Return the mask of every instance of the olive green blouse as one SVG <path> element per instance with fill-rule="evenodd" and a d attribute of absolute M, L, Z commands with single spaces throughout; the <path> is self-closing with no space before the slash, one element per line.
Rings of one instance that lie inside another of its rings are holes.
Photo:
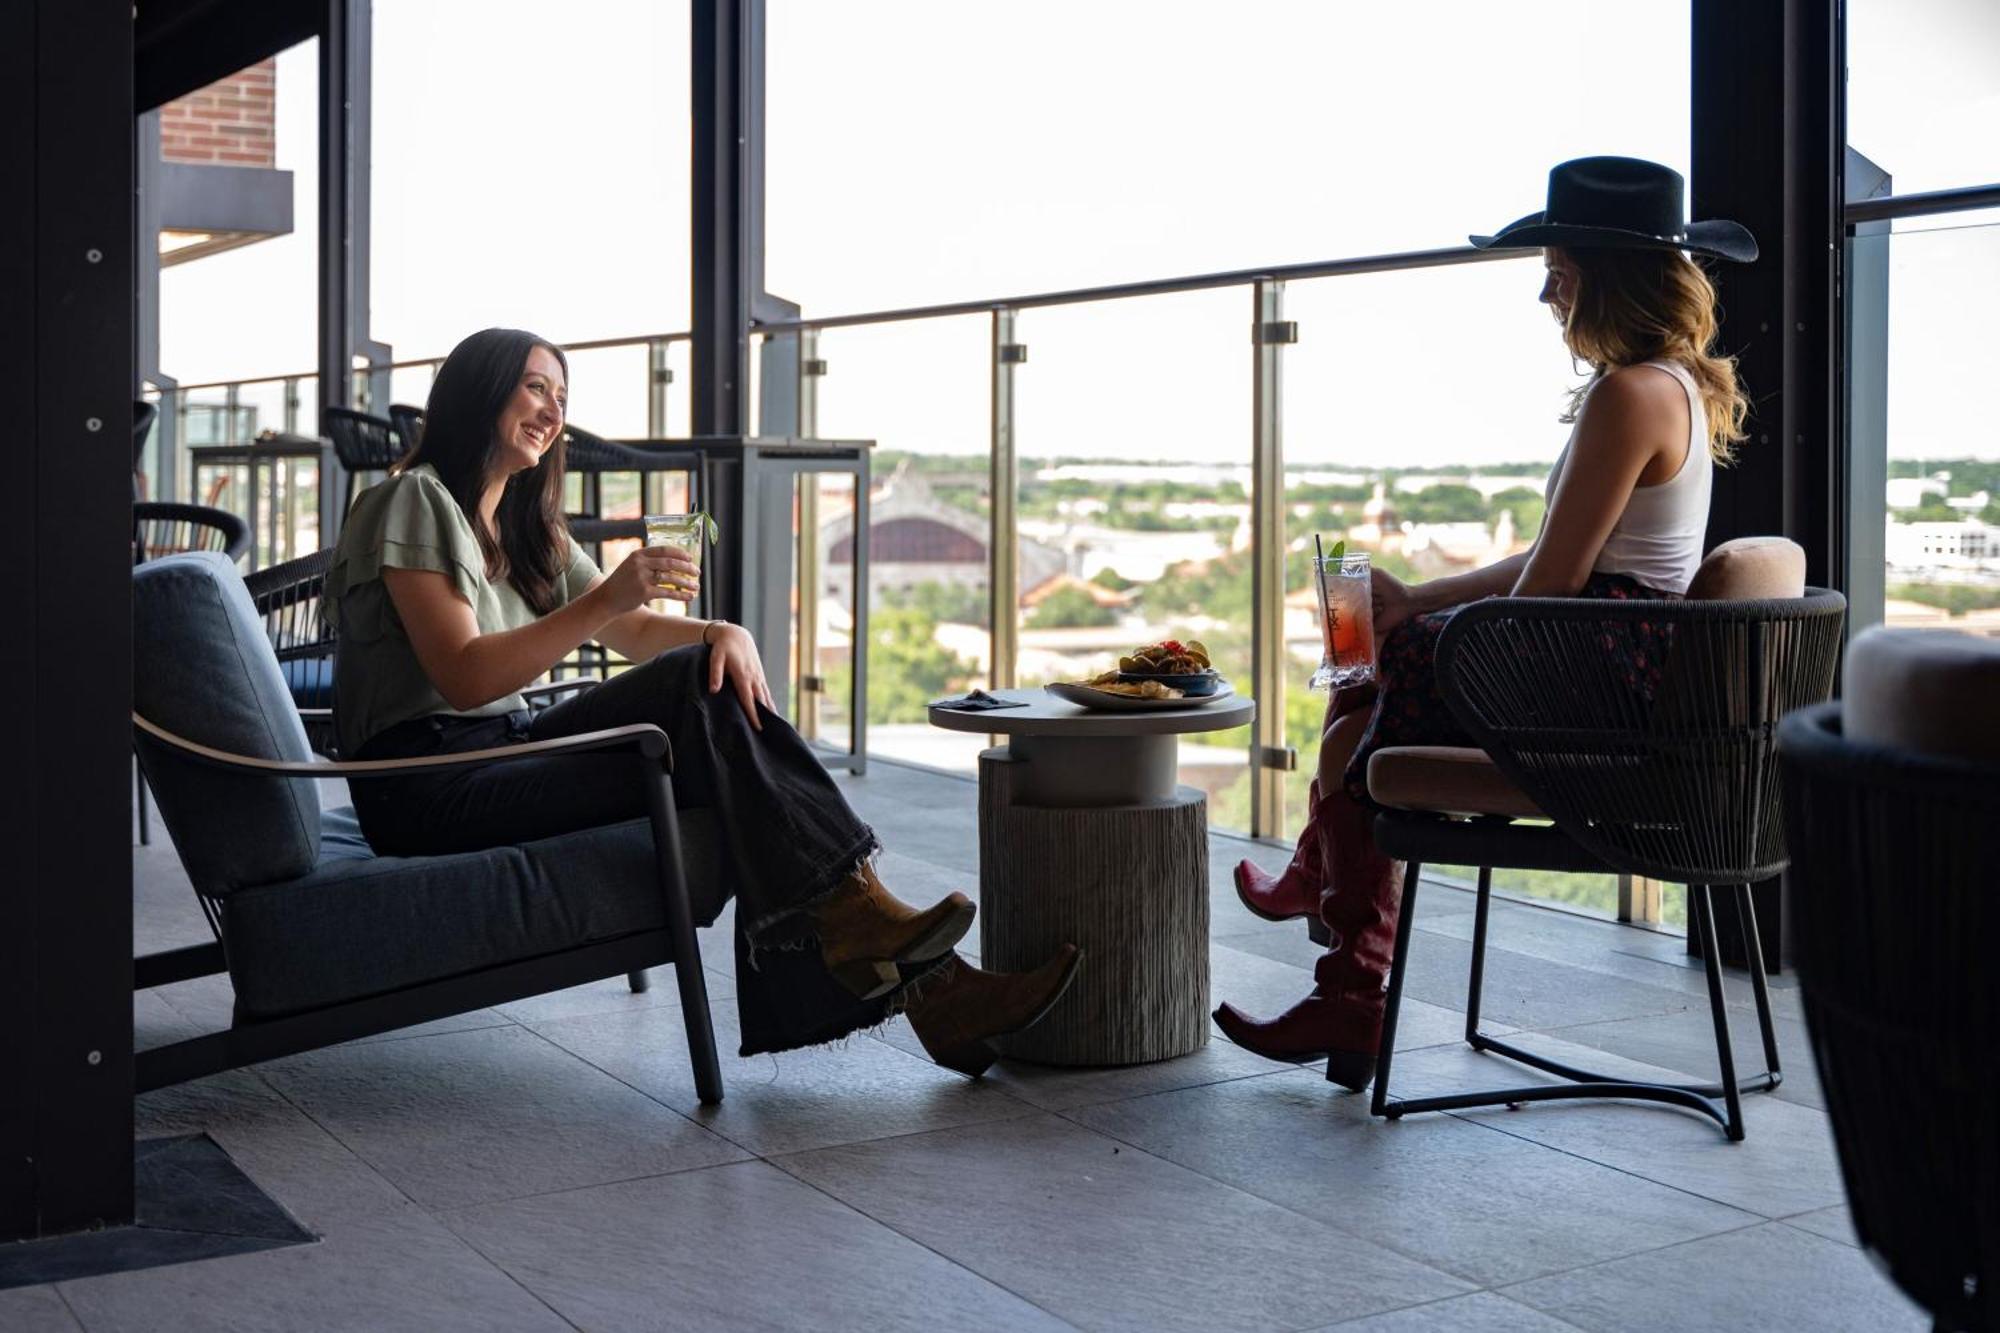
<path fill-rule="evenodd" d="M 471 710 L 452 710 L 422 668 L 381 576 L 384 568 L 425 569 L 445 574 L 475 612 L 481 635 L 522 627 L 537 617 L 510 582 L 490 582 L 472 524 L 433 468 L 420 464 L 369 489 L 357 498 L 344 523 L 326 581 L 323 609 L 338 638 L 334 682 L 334 723 L 340 754 L 351 758 L 365 741 L 393 725 L 434 714 L 474 717 L 498 716 L 527 707 L 521 695 L 513 693 Z M 600 572 L 594 562 L 568 537 L 569 558 L 556 590 L 563 604 L 582 594 Z"/>

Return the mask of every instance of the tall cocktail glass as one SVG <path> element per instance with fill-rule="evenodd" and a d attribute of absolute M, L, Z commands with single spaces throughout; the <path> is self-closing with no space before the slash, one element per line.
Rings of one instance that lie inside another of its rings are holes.
<path fill-rule="evenodd" d="M 1375 670 L 1371 575 L 1367 554 L 1313 557 L 1323 632 L 1323 662 L 1310 681 L 1310 689 L 1330 689 L 1372 680 Z"/>
<path fill-rule="evenodd" d="M 705 540 L 711 521 L 704 512 L 680 514 L 657 514 L 644 516 L 647 545 L 676 547 L 687 552 L 700 570 Z M 684 601 L 690 599 L 691 589 L 672 581 L 663 581 L 660 585 L 663 595 L 671 600 Z"/>

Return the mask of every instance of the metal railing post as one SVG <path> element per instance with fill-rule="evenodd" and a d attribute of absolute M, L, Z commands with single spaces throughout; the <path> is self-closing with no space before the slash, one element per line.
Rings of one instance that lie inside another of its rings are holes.
<path fill-rule="evenodd" d="M 647 398 L 647 436 L 652 439 L 665 439 L 668 435 L 668 388 L 672 381 L 672 372 L 668 362 L 670 340 L 655 338 L 647 341 L 648 369 Z M 661 472 L 640 473 L 642 513 L 657 513 L 666 510 L 665 496 L 666 474 Z"/>
<path fill-rule="evenodd" d="M 992 688 L 1007 688 L 1016 685 L 1019 623 L 1019 551 L 1016 508 L 1017 466 L 1014 383 L 1016 368 L 1026 360 L 1026 346 L 1016 341 L 1016 312 L 1009 307 L 992 311 L 991 366 L 990 534 L 989 539 L 989 672 Z"/>
<path fill-rule="evenodd" d="M 1249 753 L 1252 788 L 1251 820 L 1253 836 L 1272 837 L 1284 834 L 1284 774 L 1296 766 L 1296 754 L 1287 744 L 1285 732 L 1286 659 L 1284 645 L 1285 542 L 1282 419 L 1282 347 L 1296 340 L 1296 325 L 1282 319 L 1284 282 L 1260 279 L 1253 290 L 1252 591 L 1252 680 L 1257 709 Z"/>
<path fill-rule="evenodd" d="M 288 376 L 283 382 L 282 428 L 286 434 L 297 434 L 299 425 L 299 413 L 301 405 L 300 390 L 300 376 Z"/>
<path fill-rule="evenodd" d="M 820 482 L 818 473 L 804 470 L 797 479 L 797 551 L 796 586 L 798 602 L 794 668 L 797 685 L 794 723 L 800 735 L 809 741 L 819 738 L 821 698 L 825 683 L 819 672 L 820 520 Z M 817 385 L 825 366 L 818 358 L 817 330 L 800 330 L 796 393 L 798 437 L 809 439 L 817 437 Z M 865 645 L 854 644 L 855 652 L 865 651 Z"/>

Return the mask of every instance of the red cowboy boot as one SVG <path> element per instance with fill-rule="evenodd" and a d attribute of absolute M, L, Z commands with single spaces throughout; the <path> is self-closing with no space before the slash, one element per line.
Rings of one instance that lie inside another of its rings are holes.
<path fill-rule="evenodd" d="M 1254 914 L 1266 920 L 1281 921 L 1312 917 L 1309 932 L 1316 941 L 1327 944 L 1326 927 L 1318 919 L 1319 901 L 1327 881 L 1323 843 L 1317 827 L 1322 800 L 1317 777 L 1310 786 L 1306 826 L 1300 833 L 1292 860 L 1276 878 L 1247 859 L 1237 863 L 1233 877 L 1240 901 Z M 1343 715 L 1371 707 L 1377 694 L 1374 682 L 1364 682 L 1336 690 L 1328 701 L 1326 725 Z"/>
<path fill-rule="evenodd" d="M 1359 1092 L 1372 1080 L 1384 1009 L 1384 991 L 1393 954 L 1403 867 L 1376 849 L 1371 831 L 1372 812 L 1341 791 L 1321 802 L 1315 823 L 1325 844 L 1322 855 L 1331 877 L 1320 903 L 1319 918 L 1331 931 L 1332 945 L 1315 965 L 1312 993 L 1275 1018 L 1261 1022 L 1224 1003 L 1214 1014 L 1217 1023 L 1230 1041 L 1269 1058 L 1293 1062 L 1325 1058 L 1328 1079 Z"/>
<path fill-rule="evenodd" d="M 1310 788 L 1307 824 L 1299 835 L 1291 861 L 1275 878 L 1247 859 L 1239 862 L 1234 871 L 1234 882 L 1240 900 L 1255 916 L 1272 921 L 1288 921 L 1316 914 L 1326 881 L 1321 839 L 1316 824 L 1321 801 L 1316 778 Z"/>

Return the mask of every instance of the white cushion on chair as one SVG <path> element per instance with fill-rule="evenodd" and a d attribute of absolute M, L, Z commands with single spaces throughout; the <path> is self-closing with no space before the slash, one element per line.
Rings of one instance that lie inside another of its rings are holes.
<path fill-rule="evenodd" d="M 1934 755 L 1983 760 L 2000 759 L 2000 641 L 1953 631 L 1876 627 L 1859 635 L 1849 647 L 1843 699 L 1843 730 L 1848 739 Z"/>

